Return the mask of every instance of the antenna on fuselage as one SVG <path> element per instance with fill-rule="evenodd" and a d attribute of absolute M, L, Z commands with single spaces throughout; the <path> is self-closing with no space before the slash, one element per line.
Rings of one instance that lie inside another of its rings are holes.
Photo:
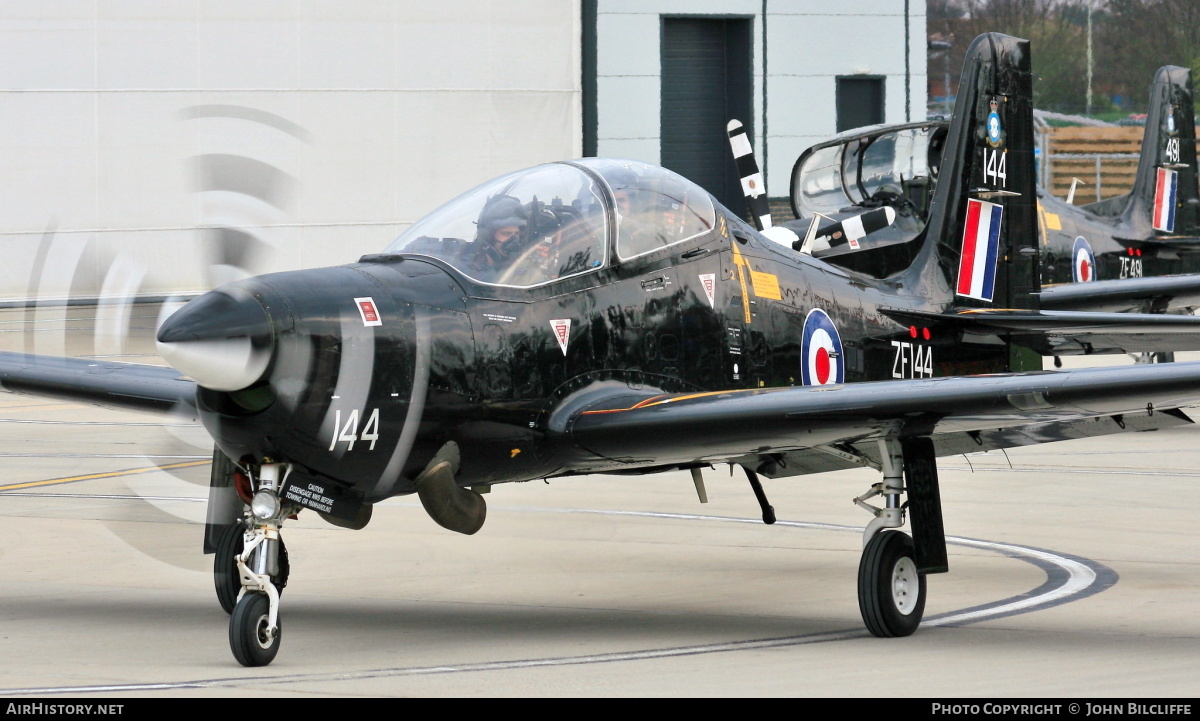
<path fill-rule="evenodd" d="M 1078 185 L 1082 184 L 1086 185 L 1087 183 L 1076 177 L 1073 177 L 1071 185 L 1065 202 L 1069 205 L 1073 205 L 1073 201 L 1076 189 Z"/>

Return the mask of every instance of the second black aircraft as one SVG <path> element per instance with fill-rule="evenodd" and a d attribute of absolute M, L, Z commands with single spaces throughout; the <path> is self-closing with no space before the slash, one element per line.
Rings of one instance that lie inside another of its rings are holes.
<path fill-rule="evenodd" d="M 1078 206 L 1053 196 L 1039 186 L 1037 209 L 1038 256 L 1043 308 L 1151 312 L 1192 310 L 1200 305 L 1200 275 L 1184 278 L 1160 277 L 1200 273 L 1200 214 L 1192 82 L 1188 68 L 1164 65 L 1153 78 L 1140 159 L 1131 192 L 1101 201 Z M 919 248 L 919 238 L 928 219 L 945 152 L 959 151 L 946 145 L 950 121 L 936 120 L 906 124 L 873 126 L 849 131 L 807 149 L 797 160 L 792 172 L 791 203 L 798 220 L 783 225 L 802 237 L 813 219 L 817 220 L 818 242 L 810 252 L 842 267 L 878 276 L 890 275 L 910 262 Z M 1002 107 L 988 107 L 988 122 L 979 130 L 988 144 L 1013 150 L 1015 141 L 1032 145 L 1033 137 L 1010 138 Z M 876 224 L 877 229 L 857 237 L 839 232 L 841 221 L 880 214 L 886 209 L 889 221 Z M 1003 190 L 1009 178 L 1006 153 L 996 153 L 986 175 L 991 184 Z"/>

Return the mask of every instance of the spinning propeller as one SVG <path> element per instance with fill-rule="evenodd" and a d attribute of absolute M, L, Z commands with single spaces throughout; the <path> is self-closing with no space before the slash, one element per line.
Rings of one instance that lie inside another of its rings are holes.
<path fill-rule="evenodd" d="M 161 364 L 162 359 L 206 386 L 226 390 L 240 389 L 262 375 L 271 352 L 259 331 L 266 318 L 258 304 L 225 292 L 199 298 L 173 326 L 172 341 L 154 346 L 155 331 L 197 293 L 163 293 L 163 289 L 180 284 L 179 265 L 168 279 L 143 252 L 138 254 L 113 233 L 64 232 L 51 221 L 40 238 L 30 272 L 23 316 L 25 332 L 13 336 L 6 350 L 53 356 L 71 356 Z M 199 227 L 193 232 L 199 257 L 205 259 L 197 280 L 214 288 L 263 271 L 285 240 L 282 230 L 294 224 L 290 208 L 299 191 L 297 178 L 267 159 L 295 157 L 297 142 L 308 143 L 308 132 L 279 115 L 237 105 L 201 105 L 184 108 L 178 117 L 195 131 L 202 152 L 186 159 L 182 171 L 190 175 L 199 210 Z M 210 570 L 211 561 L 196 553 L 198 533 L 195 526 L 206 521 L 204 505 L 172 502 L 162 482 L 209 486 L 203 460 L 212 457 L 212 440 L 190 413 L 135 424 L 144 467 L 157 467 L 162 473 L 133 473 L 120 477 L 126 488 L 144 504 L 141 512 L 166 523 L 144 524 L 106 523 L 113 533 L 152 558 L 191 570 Z M 166 528 L 185 528 L 178 540 L 162 536 Z"/>

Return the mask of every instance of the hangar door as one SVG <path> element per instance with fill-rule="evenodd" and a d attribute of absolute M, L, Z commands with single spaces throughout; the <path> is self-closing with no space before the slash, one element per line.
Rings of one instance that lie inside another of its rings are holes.
<path fill-rule="evenodd" d="M 752 84 L 751 41 L 751 20 L 744 18 L 693 18 L 663 17 L 661 52 L 661 164 L 697 183 L 730 209 L 744 216 L 747 211 L 738 176 L 729 149 L 726 126 L 730 119 L 737 118 L 748 128 L 754 128 L 751 113 Z"/>

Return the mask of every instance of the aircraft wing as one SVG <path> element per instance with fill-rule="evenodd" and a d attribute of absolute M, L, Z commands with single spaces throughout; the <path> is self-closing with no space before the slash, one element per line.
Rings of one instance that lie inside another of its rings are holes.
<path fill-rule="evenodd" d="M 1074 355 L 1161 352 L 1200 350 L 1200 316 L 1153 313 L 1113 313 L 1062 311 L 1041 311 L 1002 309 L 973 309 L 950 313 L 941 313 L 883 308 L 883 313 L 905 324 L 919 323 L 946 330 L 960 331 L 966 334 L 999 336 L 1044 355 Z"/>
<path fill-rule="evenodd" d="M 115 362 L 84 358 L 65 358 L 4 352 L 0 356 L 0 387 L 10 392 L 35 394 L 115 408 L 157 412 L 192 411 L 195 406 L 196 384 L 173 368 L 133 363 Z"/>
<path fill-rule="evenodd" d="M 647 396 L 618 391 L 574 413 L 565 429 L 573 443 L 615 464 L 677 466 L 758 460 L 749 464 L 769 478 L 874 463 L 876 440 L 889 435 L 931 437 L 939 456 L 1133 430 L 1150 430 L 1192 422 L 1179 408 L 1200 402 L 1200 363 L 1175 363 L 1012 374 L 935 378 L 706 393 Z M 804 464 L 815 455 L 825 458 L 825 467 L 809 468 Z"/>
<path fill-rule="evenodd" d="M 1063 284 L 1043 287 L 1040 296 L 1041 308 L 1048 310 L 1077 311 L 1132 312 L 1161 311 L 1169 309 L 1192 309 L 1200 307 L 1200 275 L 1177 275 Z"/>

